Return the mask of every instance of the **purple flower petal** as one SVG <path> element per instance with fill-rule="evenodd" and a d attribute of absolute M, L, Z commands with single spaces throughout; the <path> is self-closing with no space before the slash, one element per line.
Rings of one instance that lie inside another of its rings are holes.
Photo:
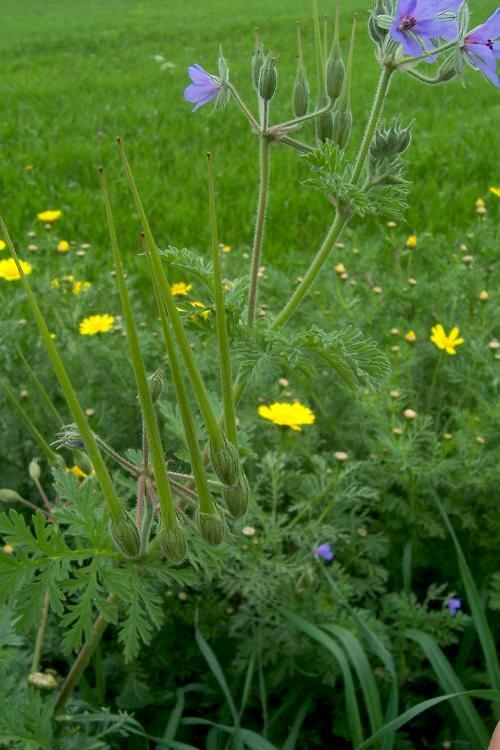
<path fill-rule="evenodd" d="M 470 61 L 475 68 L 479 70 L 496 86 L 500 86 L 500 81 L 496 72 L 496 54 L 484 44 L 468 44 L 465 49 Z"/>
<path fill-rule="evenodd" d="M 220 84 L 199 65 L 189 66 L 188 71 L 192 83 L 187 86 L 184 92 L 184 97 L 187 101 L 196 105 L 192 111 L 196 111 L 201 106 L 216 98 L 220 90 Z"/>
<path fill-rule="evenodd" d="M 335 554 L 331 547 L 331 543 L 324 543 L 315 548 L 315 554 L 319 557 L 327 561 L 330 561 L 334 559 Z"/>
<path fill-rule="evenodd" d="M 417 5 L 417 0 L 399 0 L 396 12 L 396 19 L 400 19 L 406 16 L 411 16 Z"/>
<path fill-rule="evenodd" d="M 458 610 L 462 608 L 462 603 L 460 599 L 455 597 L 448 597 L 447 601 L 447 605 L 450 612 L 453 616 L 455 616 Z"/>

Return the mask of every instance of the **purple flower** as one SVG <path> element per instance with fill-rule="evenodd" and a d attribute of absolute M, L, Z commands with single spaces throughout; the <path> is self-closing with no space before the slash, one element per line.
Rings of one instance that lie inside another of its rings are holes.
<path fill-rule="evenodd" d="M 458 610 L 461 609 L 462 605 L 461 599 L 449 596 L 447 600 L 447 605 L 451 615 L 455 616 Z"/>
<path fill-rule="evenodd" d="M 449 15 L 456 12 L 461 4 L 462 0 L 398 0 L 396 15 L 390 28 L 390 32 L 393 39 L 402 43 L 405 54 L 416 57 L 421 55 L 423 51 L 432 50 L 434 40 L 440 37 L 450 41 L 454 40 L 458 34 L 458 27 L 456 21 Z M 425 61 L 432 62 L 433 58 L 429 56 Z"/>
<path fill-rule="evenodd" d="M 187 86 L 184 92 L 184 96 L 185 100 L 195 105 L 193 112 L 203 105 L 211 101 L 217 97 L 221 88 L 221 84 L 217 78 L 208 74 L 200 65 L 196 64 L 188 68 L 188 72 L 191 79 L 192 83 Z"/>
<path fill-rule="evenodd" d="M 481 71 L 496 87 L 500 86 L 500 81 L 496 71 L 496 61 L 500 54 L 500 42 L 498 41 L 500 36 L 500 8 L 497 8 L 487 21 L 474 29 L 467 34 L 464 39 L 462 50 L 467 56 L 472 66 Z"/>
<path fill-rule="evenodd" d="M 330 561 L 334 559 L 335 553 L 332 549 L 330 543 L 324 543 L 316 547 L 314 551 L 317 556 L 327 561 Z"/>

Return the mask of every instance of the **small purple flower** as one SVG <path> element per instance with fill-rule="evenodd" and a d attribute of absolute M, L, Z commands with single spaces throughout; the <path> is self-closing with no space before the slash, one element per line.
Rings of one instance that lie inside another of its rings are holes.
<path fill-rule="evenodd" d="M 327 561 L 332 561 L 335 556 L 335 552 L 333 551 L 330 543 L 324 543 L 316 547 L 314 551 L 317 556 Z"/>
<path fill-rule="evenodd" d="M 500 56 L 500 8 L 497 8 L 486 22 L 472 30 L 465 36 L 462 47 L 462 52 L 466 54 L 472 66 L 481 71 L 496 87 L 500 86 L 500 81 L 496 71 L 496 61 Z"/>
<path fill-rule="evenodd" d="M 456 13 L 463 0 L 398 0 L 396 15 L 390 28 L 390 32 L 393 39 L 402 43 L 405 54 L 415 57 L 419 56 L 426 50 L 432 51 L 434 40 L 440 37 L 450 41 L 454 40 L 458 34 L 458 27 L 456 21 L 449 14 Z M 433 62 L 433 58 L 429 56 L 426 61 Z"/>
<path fill-rule="evenodd" d="M 221 84 L 216 77 L 212 76 L 208 73 L 199 65 L 189 66 L 188 71 L 192 83 L 187 86 L 184 92 L 184 96 L 185 100 L 195 105 L 193 112 L 203 105 L 211 101 L 217 97 L 221 88 Z"/>
<path fill-rule="evenodd" d="M 449 596 L 447 600 L 447 605 L 450 612 L 452 616 L 456 615 L 457 611 L 461 609 L 462 605 L 461 599 L 454 597 Z"/>

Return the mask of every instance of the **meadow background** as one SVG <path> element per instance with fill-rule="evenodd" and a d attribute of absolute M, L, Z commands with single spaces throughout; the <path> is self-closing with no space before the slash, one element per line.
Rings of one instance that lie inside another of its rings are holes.
<path fill-rule="evenodd" d="M 391 651 L 397 670 L 401 711 L 422 700 L 456 688 L 406 635 L 409 628 L 420 628 L 446 655 L 463 688 L 489 688 L 489 672 L 479 645 L 477 619 L 447 531 L 436 508 L 436 497 L 444 504 L 458 534 L 496 638 L 500 605 L 500 568 L 498 564 L 500 412 L 498 396 L 500 348 L 498 197 L 488 189 L 500 185 L 498 165 L 499 92 L 468 69 L 464 81 L 430 88 L 400 74 L 395 77 L 384 114 L 415 122 L 409 158 L 410 195 L 407 222 L 388 227 L 385 219 L 355 220 L 343 235 L 308 303 L 290 327 L 317 324 L 329 331 L 354 326 L 375 341 L 393 370 L 377 392 L 361 387 L 354 393 L 320 367 L 312 384 L 289 368 L 251 385 L 241 404 L 242 445 L 256 502 L 236 528 L 241 543 L 207 555 L 205 570 L 195 555 L 193 578 L 175 581 L 161 592 L 165 626 L 126 664 L 115 631 L 109 631 L 78 692 L 79 708 L 132 712 L 150 735 L 187 743 L 213 750 L 227 748 L 223 733 L 179 721 L 184 714 L 228 724 L 235 718 L 194 637 L 195 618 L 223 669 L 246 725 L 259 734 L 255 750 L 270 742 L 287 750 L 353 746 L 345 711 L 342 671 L 309 626 L 341 625 L 358 632 L 340 600 L 344 599 Z M 214 155 L 220 239 L 232 249 L 222 258 L 229 279 L 247 274 L 257 191 L 257 143 L 233 103 L 215 114 L 207 107 L 193 115 L 183 97 L 188 65 L 195 62 L 214 72 L 220 43 L 233 81 L 246 100 L 253 101 L 250 71 L 254 27 L 259 25 L 264 46 L 279 54 L 279 82 L 272 118 L 288 118 L 295 65 L 295 21 L 302 19 L 308 79 L 314 83 L 312 31 L 308 2 L 132 1 L 1 2 L 0 75 L 0 208 L 22 257 L 33 265 L 32 280 L 94 429 L 120 450 L 136 449 L 141 423 L 125 339 L 118 329 L 100 337 L 78 337 L 78 324 L 87 314 L 120 312 L 97 169 L 105 164 L 147 366 L 154 371 L 165 355 L 152 319 L 153 303 L 140 249 L 139 224 L 116 148 L 116 135 L 123 137 L 158 244 L 209 253 L 205 152 Z M 314 254 L 332 217 L 325 198 L 301 185 L 309 173 L 294 151 L 273 148 L 272 185 L 264 251 L 260 317 L 277 312 Z M 3 374 L 33 421 L 50 443 L 58 429 L 19 359 L 19 345 L 66 420 L 71 421 L 37 337 L 19 283 L 0 280 L 0 350 Z M 453 747 L 477 750 L 496 713 L 482 700 L 473 716 L 459 703 L 438 707 L 398 734 L 394 748 Z M 0 390 L 0 484 L 39 502 L 26 468 L 39 449 Z M 358 13 L 353 92 L 354 144 L 362 131 L 378 75 L 366 26 L 369 6 L 351 1 L 341 6 L 341 41 L 345 52 L 353 13 Z M 45 707 L 27 702 L 22 689 L 30 660 L 31 634 L 23 640 L 4 623 L 0 645 L 16 665 L 5 659 L 4 694 L 18 693 L 20 717 Z M 297 398 L 315 410 L 316 423 L 297 434 L 258 420 L 258 404 Z M 213 360 L 213 320 L 188 322 L 206 378 L 217 391 Z M 60 649 L 61 629 L 53 616 L 46 635 L 43 664 L 64 675 L 72 659 Z M 432 325 L 459 326 L 465 341 L 454 358 L 446 355 L 428 341 Z M 168 389 L 160 412 L 168 451 L 180 451 L 180 429 Z M 321 542 L 332 542 L 336 557 L 326 568 L 341 593 L 333 595 L 312 551 Z M 68 274 L 92 283 L 87 292 L 74 295 L 50 284 Z M 370 670 L 385 701 L 391 678 L 370 653 Z M 490 16 L 495 4 L 482 0 L 472 3 L 473 25 Z M 49 208 L 63 211 L 49 231 L 35 215 Z M 153 740 L 128 735 L 127 748 L 154 748 Z M 59 476 L 56 483 L 78 502 L 78 486 Z M 303 617 L 301 628 L 276 612 L 283 606 Z M 454 617 L 446 606 L 449 596 L 460 596 L 463 608 Z M 97 507 L 99 494 L 87 486 L 79 498 Z M 134 488 L 116 473 L 123 496 L 132 499 Z M 120 747 L 113 734 L 96 747 Z M 50 487 L 50 470 L 42 463 L 42 482 Z M 59 240 L 70 242 L 69 253 L 56 252 Z M 405 246 L 409 234 L 418 238 L 414 250 Z M 320 12 L 332 14 L 332 5 L 319 1 Z M 300 716 L 293 745 L 288 731 Z M 477 213 L 477 198 L 484 200 L 486 212 Z M 372 729 L 370 707 L 361 714 Z M 0 708 L 0 727 L 10 721 Z M 344 264 L 346 280 L 333 267 Z M 193 298 L 204 293 L 194 282 Z M 190 280 L 180 272 L 173 281 Z"/>

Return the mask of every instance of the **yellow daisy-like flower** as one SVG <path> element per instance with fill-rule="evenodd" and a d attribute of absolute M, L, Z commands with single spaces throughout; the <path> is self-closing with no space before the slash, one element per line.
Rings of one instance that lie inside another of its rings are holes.
<path fill-rule="evenodd" d="M 72 290 L 73 294 L 77 295 L 89 289 L 92 283 L 85 281 L 76 281 L 73 283 Z"/>
<path fill-rule="evenodd" d="M 69 242 L 65 240 L 61 240 L 58 244 L 57 247 L 57 251 L 61 253 L 65 253 L 69 251 L 70 247 Z"/>
<path fill-rule="evenodd" d="M 0 278 L 1 278 L 7 281 L 11 281 L 20 279 L 20 274 L 14 259 L 11 258 L 0 261 Z M 25 275 L 29 275 L 32 270 L 32 265 L 20 259 L 20 263 L 22 270 Z"/>
<path fill-rule="evenodd" d="M 341 274 L 346 272 L 346 268 L 344 264 L 341 262 L 340 262 L 336 264 L 334 269 L 337 274 Z"/>
<path fill-rule="evenodd" d="M 73 473 L 76 478 L 79 479 L 85 479 L 88 475 L 83 471 L 76 465 L 74 465 L 74 466 L 70 468 L 66 468 L 66 473 Z"/>
<path fill-rule="evenodd" d="M 292 403 L 282 402 L 276 402 L 268 406 L 263 405 L 258 408 L 258 412 L 260 416 L 271 421 L 276 425 L 289 427 L 295 431 L 301 431 L 301 425 L 313 424 L 315 420 L 315 416 L 311 409 L 303 405 L 300 402 L 296 401 Z"/>
<path fill-rule="evenodd" d="M 62 214 L 62 210 L 47 210 L 37 214 L 37 218 L 41 221 L 47 223 L 51 223 L 59 219 Z"/>
<path fill-rule="evenodd" d="M 500 198 L 500 188 L 496 187 L 490 187 L 489 190 L 495 196 Z"/>
<path fill-rule="evenodd" d="M 417 245 L 417 239 L 416 235 L 411 235 L 407 237 L 406 242 L 406 247 L 410 249 L 414 249 Z"/>
<path fill-rule="evenodd" d="M 172 284 L 170 288 L 171 292 L 173 296 L 183 296 L 187 295 L 192 288 L 192 284 L 187 284 L 184 282 L 178 282 Z"/>
<path fill-rule="evenodd" d="M 409 330 L 405 335 L 405 340 L 409 343 L 413 343 L 415 342 L 417 337 L 416 336 L 415 332 L 413 330 Z"/>
<path fill-rule="evenodd" d="M 5 249 L 6 245 L 6 243 L 2 240 L 0 240 L 0 251 Z"/>
<path fill-rule="evenodd" d="M 233 250 L 232 249 L 229 245 L 222 243 L 221 242 L 219 246 L 221 251 L 222 252 L 227 254 L 229 253 Z"/>
<path fill-rule="evenodd" d="M 94 315 L 84 319 L 79 326 L 79 333 L 82 335 L 93 335 L 111 330 L 115 321 L 115 317 L 108 314 L 102 315 Z"/>
<path fill-rule="evenodd" d="M 464 342 L 464 338 L 459 338 L 459 327 L 453 327 L 448 336 L 441 324 L 438 324 L 432 327 L 430 340 L 440 349 L 445 350 L 450 355 L 456 355 L 456 347 Z"/>
<path fill-rule="evenodd" d="M 486 290 L 482 290 L 479 294 L 479 299 L 484 302 L 484 301 L 488 301 L 489 297 L 489 295 L 487 291 Z"/>

